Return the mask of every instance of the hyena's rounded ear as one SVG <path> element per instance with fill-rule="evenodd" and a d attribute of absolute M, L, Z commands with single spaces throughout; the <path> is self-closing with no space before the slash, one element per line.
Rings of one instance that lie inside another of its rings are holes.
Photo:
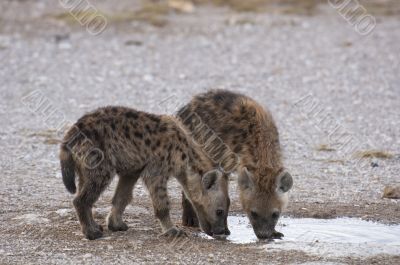
<path fill-rule="evenodd" d="M 276 191 L 279 193 L 284 193 L 288 191 L 292 188 L 293 184 L 293 179 L 291 175 L 287 172 L 285 171 L 283 172 L 277 176 L 277 187 Z"/>
<path fill-rule="evenodd" d="M 205 190 L 209 190 L 213 189 L 217 186 L 218 180 L 218 179 L 222 177 L 222 172 L 218 170 L 211 170 L 204 174 L 202 178 L 202 183 L 203 187 Z"/>
<path fill-rule="evenodd" d="M 241 171 L 240 172 L 238 182 L 239 186 L 242 190 L 249 189 L 253 189 L 254 187 L 253 175 L 248 171 L 246 167 L 243 167 Z"/>

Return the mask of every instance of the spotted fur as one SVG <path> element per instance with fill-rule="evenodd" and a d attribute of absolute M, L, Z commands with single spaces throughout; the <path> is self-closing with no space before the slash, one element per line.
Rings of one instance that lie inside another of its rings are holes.
<path fill-rule="evenodd" d="M 228 182 L 226 176 L 217 170 L 213 170 L 213 165 L 200 148 L 193 144 L 187 130 L 176 118 L 164 115 L 160 116 L 138 111 L 124 107 L 105 107 L 85 115 L 78 120 L 65 136 L 61 147 L 60 158 L 63 180 L 67 190 L 72 193 L 76 193 L 75 178 L 75 172 L 79 177 L 79 185 L 77 194 L 73 201 L 84 235 L 89 239 L 95 239 L 102 236 L 102 228 L 94 220 L 90 210 L 103 191 L 109 184 L 115 175 L 119 175 L 119 180 L 112 202 L 112 208 L 107 220 L 109 229 L 113 231 L 128 230 L 128 225 L 122 221 L 122 214 L 132 198 L 132 191 L 137 180 L 141 178 L 148 189 L 153 203 L 155 215 L 160 221 L 163 232 L 168 235 L 180 235 L 184 233 L 175 227 L 170 219 L 167 186 L 168 176 L 174 176 L 182 186 L 185 194 L 193 205 L 199 219 L 202 229 L 209 235 L 225 234 L 225 221 L 229 205 L 229 201 L 227 189 Z"/>
<path fill-rule="evenodd" d="M 206 93 L 197 95 L 186 105 L 178 111 L 177 115 L 192 133 L 200 146 L 210 137 L 210 129 L 226 146 L 222 152 L 234 152 L 239 158 L 232 169 L 239 173 L 239 184 L 240 196 L 243 207 L 249 218 L 258 237 L 262 238 L 274 236 L 276 223 L 287 202 L 287 191 L 292 187 L 292 179 L 289 173 L 285 172 L 283 168 L 281 147 L 279 140 L 279 134 L 272 115 L 255 101 L 244 95 L 225 90 L 213 90 Z M 183 224 L 196 227 L 197 221 L 189 202 L 183 199 Z M 208 154 L 212 157 L 222 157 L 223 153 L 216 156 Z M 221 164 L 221 161 L 214 160 L 214 164 Z M 199 126 L 200 122 L 206 125 Z M 204 137 L 205 133 L 209 136 Z"/>

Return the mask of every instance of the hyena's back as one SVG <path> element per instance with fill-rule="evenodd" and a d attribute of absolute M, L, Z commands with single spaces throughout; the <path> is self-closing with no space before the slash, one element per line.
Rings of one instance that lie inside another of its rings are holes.
<path fill-rule="evenodd" d="M 170 125 L 159 116 L 124 107 L 105 107 L 85 115 L 78 120 L 65 136 L 61 147 L 60 158 L 63 181 L 68 191 L 72 193 L 76 193 L 75 178 L 75 171 L 83 170 L 82 167 L 91 168 L 95 168 L 99 162 L 104 170 L 120 174 L 124 174 L 124 172 L 137 171 L 143 167 L 147 159 L 151 156 L 161 157 L 161 153 L 163 152 L 161 144 Z"/>
<path fill-rule="evenodd" d="M 201 122 L 207 125 L 230 149 L 234 153 L 240 156 L 241 165 L 245 166 L 251 171 L 264 169 L 259 166 L 264 163 L 266 167 L 270 167 L 277 168 L 281 167 L 281 153 L 278 130 L 270 113 L 262 108 L 260 105 L 250 98 L 244 95 L 225 90 L 211 90 L 209 92 L 195 96 L 188 105 L 179 110 L 178 115 L 191 132 L 195 131 L 198 124 L 192 120 L 190 115 L 194 113 L 199 116 Z M 199 136 L 196 140 L 201 144 L 202 139 L 208 140 Z"/>

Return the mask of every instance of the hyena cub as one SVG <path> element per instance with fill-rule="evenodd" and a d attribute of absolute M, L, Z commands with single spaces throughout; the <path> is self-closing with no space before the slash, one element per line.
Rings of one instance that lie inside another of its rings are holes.
<path fill-rule="evenodd" d="M 165 235 L 181 236 L 184 232 L 175 227 L 170 218 L 167 191 L 168 176 L 174 176 L 183 187 L 183 191 L 194 207 L 203 231 L 212 236 L 224 234 L 229 205 L 227 176 L 218 170 L 213 170 L 213 165 L 199 147 L 192 144 L 189 134 L 178 120 L 169 116 L 159 116 L 123 107 L 105 107 L 83 116 L 75 124 L 66 134 L 61 147 L 60 158 L 63 181 L 68 191 L 72 193 L 76 193 L 75 178 L 77 172 L 79 179 L 79 186 L 77 194 L 73 201 L 84 235 L 89 239 L 95 239 L 102 236 L 102 227 L 95 222 L 92 215 L 92 207 L 102 192 L 109 184 L 117 173 L 119 180 L 112 202 L 112 208 L 107 221 L 109 229 L 113 231 L 125 231 L 129 227 L 122 221 L 122 213 L 131 200 L 133 188 L 137 180 L 141 177 L 149 191 L 153 204 L 155 215 L 159 220 L 163 231 Z"/>
<path fill-rule="evenodd" d="M 229 171 L 237 171 L 239 175 L 238 181 L 242 206 L 247 214 L 256 235 L 259 239 L 284 236 L 275 230 L 276 223 L 287 203 L 287 192 L 291 189 L 293 182 L 291 175 L 283 169 L 278 130 L 271 115 L 252 99 L 246 96 L 225 90 L 214 90 L 195 96 L 187 105 L 180 109 L 177 115 L 192 133 L 199 146 L 212 146 L 204 149 L 213 160 L 213 161 Z M 183 198 L 183 214 L 182 221 L 184 225 L 197 226 L 198 222 L 189 201 Z M 238 156 L 237 160 L 227 159 L 232 153 Z M 220 148 L 215 148 L 215 143 L 219 143 Z M 237 165 L 232 165 L 232 160 Z M 210 141 L 214 144 L 209 145 Z"/>

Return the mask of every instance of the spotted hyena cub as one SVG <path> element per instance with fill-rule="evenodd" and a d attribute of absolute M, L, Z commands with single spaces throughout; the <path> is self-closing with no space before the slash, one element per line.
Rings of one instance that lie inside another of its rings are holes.
<path fill-rule="evenodd" d="M 178 111 L 177 115 L 192 133 L 197 142 L 209 155 L 215 164 L 219 164 L 228 171 L 237 172 L 239 176 L 238 180 L 241 202 L 244 210 L 247 214 L 256 235 L 259 239 L 284 236 L 280 233 L 275 231 L 276 224 L 287 203 L 287 192 L 291 189 L 293 182 L 291 175 L 285 171 L 282 163 L 280 142 L 277 128 L 271 114 L 249 97 L 225 90 L 214 90 L 194 97 L 191 102 Z M 184 225 L 197 226 L 198 222 L 189 201 L 183 198 L 183 216 L 182 221 Z"/>
<path fill-rule="evenodd" d="M 184 235 L 183 231 L 174 226 L 170 218 L 169 210 L 170 206 L 167 194 L 167 182 L 169 176 L 174 176 L 182 186 L 184 193 L 193 205 L 199 219 L 200 225 L 204 232 L 212 236 L 225 233 L 225 220 L 228 214 L 229 202 L 227 189 L 228 183 L 226 175 L 217 170 L 213 170 L 213 165 L 199 147 L 193 144 L 187 131 L 177 119 L 169 116 L 159 116 L 123 107 L 105 107 L 85 115 L 77 121 L 73 127 L 67 132 L 61 145 L 60 158 L 63 181 L 68 191 L 76 194 L 75 174 L 79 175 L 79 185 L 77 194 L 73 201 L 84 235 L 89 239 L 95 239 L 102 236 L 102 227 L 94 221 L 91 210 L 93 205 L 116 174 L 120 177 L 112 202 L 112 208 L 107 221 L 109 229 L 113 231 L 124 231 L 128 229 L 128 225 L 122 221 L 122 213 L 131 200 L 133 188 L 137 180 L 141 177 L 149 191 L 153 204 L 155 216 L 159 219 L 164 235 Z"/>

